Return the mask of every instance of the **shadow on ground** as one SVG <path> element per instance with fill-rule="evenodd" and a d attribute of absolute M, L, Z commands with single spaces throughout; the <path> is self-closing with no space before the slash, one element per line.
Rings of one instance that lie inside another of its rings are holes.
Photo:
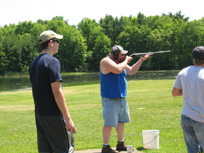
<path fill-rule="evenodd" d="M 138 147 L 137 149 L 138 151 L 149 150 L 142 147 Z"/>

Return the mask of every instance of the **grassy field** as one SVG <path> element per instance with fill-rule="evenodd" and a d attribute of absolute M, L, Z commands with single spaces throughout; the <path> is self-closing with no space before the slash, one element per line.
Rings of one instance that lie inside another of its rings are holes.
<path fill-rule="evenodd" d="M 187 152 L 183 138 L 182 130 L 180 126 L 180 117 L 182 105 L 182 97 L 178 97 L 174 98 L 171 96 L 171 92 L 174 80 L 141 80 L 139 81 L 128 81 L 128 90 L 127 99 L 129 106 L 131 119 L 130 123 L 125 124 L 125 128 L 124 139 L 127 145 L 131 145 L 138 150 L 150 153 L 154 152 L 163 153 L 183 153 Z M 31 90 L 27 91 L 7 92 L 0 92 L 0 153 L 36 153 L 37 151 L 35 119 L 34 118 L 34 108 L 32 94 Z M 103 119 L 102 116 L 102 108 L 100 94 L 100 85 L 97 84 L 88 85 L 72 86 L 63 88 L 69 110 L 73 120 L 77 129 L 77 133 L 75 135 L 75 142 L 76 150 L 81 150 L 97 148 L 101 148 L 103 143 L 102 136 Z M 142 130 L 150 130 L 155 129 L 159 130 L 159 149 L 153 150 L 147 150 L 143 149 L 142 134 Z M 114 128 L 111 135 L 110 145 L 114 148 L 117 142 L 115 129 Z"/>

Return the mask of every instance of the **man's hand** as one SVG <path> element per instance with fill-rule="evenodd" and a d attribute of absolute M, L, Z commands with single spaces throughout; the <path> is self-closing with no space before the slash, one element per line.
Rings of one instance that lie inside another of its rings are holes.
<path fill-rule="evenodd" d="M 71 133 L 75 134 L 77 131 L 73 122 L 72 119 L 67 120 L 69 119 L 66 120 L 65 118 L 65 126 L 66 130 L 70 132 Z"/>
<path fill-rule="evenodd" d="M 144 61 L 148 59 L 151 55 L 154 55 L 152 54 L 146 54 L 146 55 L 141 57 L 142 61 Z"/>
<path fill-rule="evenodd" d="M 130 63 L 133 58 L 129 56 L 126 56 L 127 62 L 128 63 Z"/>

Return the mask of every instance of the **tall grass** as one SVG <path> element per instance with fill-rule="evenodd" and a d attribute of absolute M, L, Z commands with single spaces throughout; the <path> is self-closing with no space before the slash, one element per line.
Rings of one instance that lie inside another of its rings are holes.
<path fill-rule="evenodd" d="M 129 123 L 125 124 L 124 139 L 126 144 L 133 145 L 138 150 L 150 153 L 152 152 L 165 153 L 173 152 L 174 153 L 185 153 L 186 149 L 180 124 L 180 117 L 182 105 L 182 97 L 172 98 L 171 92 L 174 80 L 142 80 L 138 81 L 128 81 L 128 89 L 127 100 L 129 105 L 131 120 Z M 32 92 L 30 91 L 4 92 L 0 93 L 0 153 L 33 153 L 37 152 L 37 146 L 36 131 L 34 115 L 34 107 L 33 103 Z M 102 108 L 100 94 L 100 84 L 94 84 L 92 85 L 84 85 L 64 87 L 63 88 L 69 111 L 70 111 L 71 115 L 77 129 L 77 133 L 75 135 L 75 142 L 76 150 L 83 150 L 88 149 L 101 148 L 103 143 L 102 136 L 103 119 L 102 116 Z M 143 149 L 142 134 L 142 130 L 150 130 L 152 129 L 156 129 L 160 131 L 159 138 L 159 142 L 160 148 L 155 150 L 147 150 Z M 111 135 L 110 144 L 114 148 L 118 139 L 114 128 Z"/>

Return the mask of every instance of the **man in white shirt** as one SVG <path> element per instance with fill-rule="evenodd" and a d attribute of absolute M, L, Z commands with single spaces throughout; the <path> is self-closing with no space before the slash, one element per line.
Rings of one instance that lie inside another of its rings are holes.
<path fill-rule="evenodd" d="M 183 103 L 181 119 L 181 126 L 183 130 L 184 139 L 187 147 L 188 153 L 196 153 L 200 151 L 200 147 L 204 149 L 204 47 L 202 46 L 197 46 L 192 52 L 192 56 L 194 65 L 185 68 L 179 72 L 175 81 L 172 91 L 172 96 L 174 97 L 179 96 L 183 96 Z"/>

